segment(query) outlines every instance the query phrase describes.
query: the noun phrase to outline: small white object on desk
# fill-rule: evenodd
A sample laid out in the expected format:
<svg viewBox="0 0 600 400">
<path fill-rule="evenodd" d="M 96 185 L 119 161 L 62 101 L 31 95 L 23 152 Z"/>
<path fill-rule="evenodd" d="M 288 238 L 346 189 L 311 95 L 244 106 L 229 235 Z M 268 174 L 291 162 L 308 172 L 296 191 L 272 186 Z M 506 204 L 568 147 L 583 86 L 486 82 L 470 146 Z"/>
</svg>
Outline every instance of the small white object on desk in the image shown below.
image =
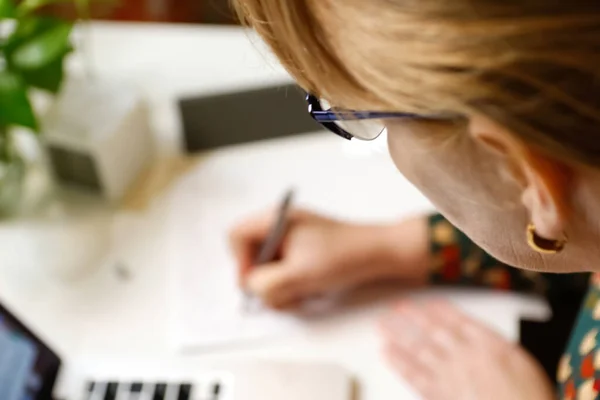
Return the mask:
<svg viewBox="0 0 600 400">
<path fill-rule="evenodd" d="M 59 180 L 99 193 L 105 198 L 113 202 L 121 200 L 142 172 L 151 165 L 153 153 L 153 146 L 150 134 L 148 110 L 144 100 L 134 87 L 122 81 L 101 79 L 73 79 L 68 81 L 57 100 L 50 108 L 43 120 L 44 137 L 55 173 Z"/>
</svg>

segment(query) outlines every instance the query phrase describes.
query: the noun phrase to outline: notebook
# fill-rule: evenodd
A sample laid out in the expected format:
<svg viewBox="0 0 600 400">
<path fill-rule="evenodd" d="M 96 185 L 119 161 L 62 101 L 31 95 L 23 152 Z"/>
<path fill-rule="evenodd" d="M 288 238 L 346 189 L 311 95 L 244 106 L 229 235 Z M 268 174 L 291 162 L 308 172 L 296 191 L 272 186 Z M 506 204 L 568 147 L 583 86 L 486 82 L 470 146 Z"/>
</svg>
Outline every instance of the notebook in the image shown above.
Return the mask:
<svg viewBox="0 0 600 400">
<path fill-rule="evenodd" d="M 168 257 L 170 268 L 170 297 L 172 304 L 172 343 L 179 349 L 203 348 L 264 340 L 287 333 L 310 329 L 310 324 L 299 314 L 279 313 L 265 309 L 255 313 L 244 313 L 241 304 L 241 293 L 237 285 L 235 262 L 228 246 L 228 232 L 238 222 L 249 214 L 270 207 L 275 207 L 289 188 L 294 188 L 298 206 L 320 211 L 332 216 L 356 221 L 389 222 L 403 214 L 430 209 L 429 204 L 416 189 L 399 175 L 388 155 L 383 151 L 360 152 L 333 135 L 315 134 L 263 142 L 259 145 L 249 145 L 226 148 L 208 154 L 173 186 L 168 197 L 169 217 L 167 225 Z M 333 305 L 325 304 L 311 304 L 311 309 L 302 312 L 314 313 Z"/>
</svg>

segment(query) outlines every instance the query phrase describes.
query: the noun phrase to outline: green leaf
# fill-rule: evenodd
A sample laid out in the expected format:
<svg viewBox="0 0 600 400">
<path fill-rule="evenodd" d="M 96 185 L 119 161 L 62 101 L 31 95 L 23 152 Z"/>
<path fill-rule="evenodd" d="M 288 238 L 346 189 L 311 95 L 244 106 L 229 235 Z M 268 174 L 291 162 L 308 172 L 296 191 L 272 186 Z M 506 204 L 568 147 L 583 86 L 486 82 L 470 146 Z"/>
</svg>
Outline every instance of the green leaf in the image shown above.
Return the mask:
<svg viewBox="0 0 600 400">
<path fill-rule="evenodd" d="M 56 18 L 52 17 L 34 16 L 29 17 L 23 17 L 18 20 L 17 28 L 15 30 L 12 36 L 19 38 L 27 38 L 41 33 L 57 26 L 63 22 Z"/>
<path fill-rule="evenodd" d="M 19 45 L 12 53 L 10 57 L 10 63 L 17 68 L 23 70 L 30 70 L 42 68 L 53 62 L 68 51 L 71 47 L 69 39 L 73 27 L 73 23 L 62 22 L 35 36 Z"/>
<path fill-rule="evenodd" d="M 20 16 L 25 15 L 30 13 L 40 8 L 53 3 L 60 2 L 55 0 L 25 0 L 20 3 L 18 7 L 18 12 Z"/>
<path fill-rule="evenodd" d="M 7 39 L 4 48 L 5 53 L 8 55 L 9 61 L 12 54 L 18 47 L 34 37 L 59 25 L 63 24 L 62 20 L 50 17 L 29 16 L 20 18 L 17 21 L 17 26 Z"/>
<path fill-rule="evenodd" d="M 14 6 L 13 0 L 0 0 L 0 19 L 9 18 L 14 18 L 15 14 L 15 4 Z"/>
<path fill-rule="evenodd" d="M 25 82 L 17 75 L 8 71 L 0 71 L 0 125 L 8 126 L 9 125 L 18 125 L 37 130 L 37 122 L 29 99 Z"/>
<path fill-rule="evenodd" d="M 63 56 L 40 69 L 32 70 L 25 70 L 21 72 L 21 74 L 26 83 L 31 86 L 48 91 L 55 94 L 58 93 L 64 78 L 64 61 L 68 53 L 65 53 Z"/>
<path fill-rule="evenodd" d="M 63 66 L 65 58 L 73 50 L 69 42 L 66 48 L 51 62 L 38 68 L 30 68 L 24 69 L 14 61 L 14 55 L 16 51 L 21 51 L 22 47 L 35 40 L 43 34 L 65 24 L 64 22 L 55 18 L 31 16 L 18 19 L 18 24 L 12 35 L 9 37 L 4 49 L 8 63 L 8 68 L 19 73 L 28 85 L 32 86 L 55 93 L 59 90 L 64 76 Z"/>
</svg>

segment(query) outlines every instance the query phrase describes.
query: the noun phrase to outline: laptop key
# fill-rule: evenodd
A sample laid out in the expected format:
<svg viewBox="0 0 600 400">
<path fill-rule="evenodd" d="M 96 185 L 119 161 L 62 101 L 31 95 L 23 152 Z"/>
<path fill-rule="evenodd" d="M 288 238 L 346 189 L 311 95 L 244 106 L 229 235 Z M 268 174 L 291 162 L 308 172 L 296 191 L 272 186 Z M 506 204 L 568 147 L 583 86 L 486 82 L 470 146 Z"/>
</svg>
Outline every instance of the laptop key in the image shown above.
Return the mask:
<svg viewBox="0 0 600 400">
<path fill-rule="evenodd" d="M 130 389 L 131 393 L 138 393 L 142 391 L 143 384 L 140 382 L 134 382 L 133 384 L 132 382 Z"/>
<path fill-rule="evenodd" d="M 165 400 L 165 396 L 167 387 L 167 383 L 158 383 L 157 385 L 156 383 L 154 394 L 152 400 Z"/>
<path fill-rule="evenodd" d="M 181 384 L 177 400 L 190 400 L 192 385 L 190 384 L 184 383 L 186 384 Z"/>
<path fill-rule="evenodd" d="M 114 400 L 116 399 L 118 386 L 118 382 L 109 382 L 107 385 L 104 397 L 104 400 Z"/>
<path fill-rule="evenodd" d="M 212 387 L 212 391 L 213 397 L 215 400 L 218 400 L 221 392 L 221 385 L 219 382 L 215 382 Z"/>
</svg>

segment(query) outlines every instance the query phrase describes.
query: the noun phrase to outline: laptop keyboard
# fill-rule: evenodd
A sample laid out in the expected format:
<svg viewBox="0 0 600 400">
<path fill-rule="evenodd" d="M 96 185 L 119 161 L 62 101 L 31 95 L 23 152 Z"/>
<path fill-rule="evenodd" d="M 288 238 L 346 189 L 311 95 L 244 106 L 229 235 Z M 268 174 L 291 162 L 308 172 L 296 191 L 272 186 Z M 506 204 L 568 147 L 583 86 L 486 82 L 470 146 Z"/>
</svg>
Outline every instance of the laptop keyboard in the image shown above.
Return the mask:
<svg viewBox="0 0 600 400">
<path fill-rule="evenodd" d="M 118 382 L 114 381 L 104 382 L 88 382 L 84 399 L 87 400 L 228 400 L 227 387 L 220 381 L 216 379 L 201 385 L 184 382 L 175 383 L 159 382 Z"/>
</svg>

